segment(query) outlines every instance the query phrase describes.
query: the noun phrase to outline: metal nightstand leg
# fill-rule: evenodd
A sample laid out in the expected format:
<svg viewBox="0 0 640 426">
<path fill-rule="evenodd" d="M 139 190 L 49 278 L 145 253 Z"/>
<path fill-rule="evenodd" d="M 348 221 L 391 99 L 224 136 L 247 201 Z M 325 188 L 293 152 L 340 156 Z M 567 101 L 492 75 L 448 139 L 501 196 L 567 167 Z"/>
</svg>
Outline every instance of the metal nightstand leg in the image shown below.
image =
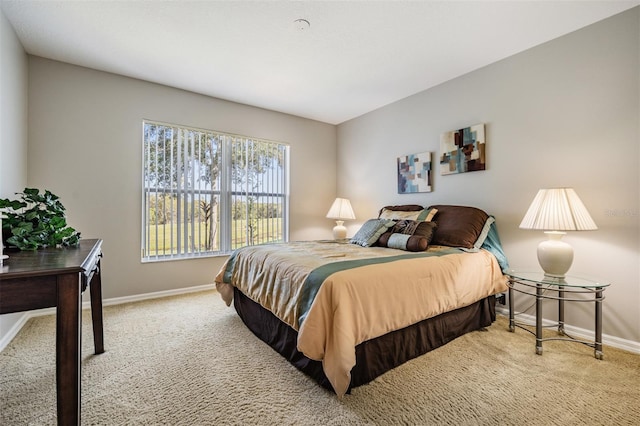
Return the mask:
<svg viewBox="0 0 640 426">
<path fill-rule="evenodd" d="M 508 292 L 509 302 L 509 329 L 510 333 L 515 331 L 514 310 L 514 296 L 512 287 L 513 283 L 509 287 Z"/>
<path fill-rule="evenodd" d="M 563 286 L 559 286 L 558 289 L 558 335 L 565 335 L 565 331 L 564 326 L 565 326 L 564 317 L 564 304 L 565 294 Z"/>
<path fill-rule="evenodd" d="M 541 355 L 543 354 L 542 345 L 542 310 L 543 288 L 541 283 L 537 283 L 536 286 L 536 354 Z"/>
<path fill-rule="evenodd" d="M 602 309 L 603 289 L 599 287 L 600 288 L 596 288 L 595 297 L 596 298 L 595 303 L 596 307 L 595 308 L 595 342 L 594 347 L 595 349 L 594 354 L 595 358 L 601 360 L 603 359 L 602 342 Z"/>
</svg>

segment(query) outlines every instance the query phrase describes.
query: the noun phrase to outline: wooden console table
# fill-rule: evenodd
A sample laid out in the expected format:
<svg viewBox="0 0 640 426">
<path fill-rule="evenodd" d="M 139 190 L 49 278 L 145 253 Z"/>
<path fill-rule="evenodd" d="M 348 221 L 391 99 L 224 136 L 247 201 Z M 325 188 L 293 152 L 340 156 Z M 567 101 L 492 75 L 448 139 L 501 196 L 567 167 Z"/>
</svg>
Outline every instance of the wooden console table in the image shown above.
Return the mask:
<svg viewBox="0 0 640 426">
<path fill-rule="evenodd" d="M 79 425 L 81 416 L 81 303 L 82 293 L 88 285 L 90 289 L 92 318 L 95 354 L 104 353 L 100 261 L 102 240 L 98 239 L 81 240 L 78 247 L 66 248 L 51 248 L 34 251 L 9 252 L 9 258 L 5 260 L 0 275 L 0 314 L 19 312 L 56 306 L 56 366 L 57 420 L 59 425 Z"/>
</svg>

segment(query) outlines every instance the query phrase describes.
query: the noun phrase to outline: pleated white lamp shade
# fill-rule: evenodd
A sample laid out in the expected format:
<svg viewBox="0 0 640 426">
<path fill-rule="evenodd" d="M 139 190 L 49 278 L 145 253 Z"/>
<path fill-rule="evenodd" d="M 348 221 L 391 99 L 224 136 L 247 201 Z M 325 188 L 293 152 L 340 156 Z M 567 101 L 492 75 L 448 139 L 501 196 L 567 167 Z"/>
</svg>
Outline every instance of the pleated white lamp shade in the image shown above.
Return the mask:
<svg viewBox="0 0 640 426">
<path fill-rule="evenodd" d="M 572 188 L 553 188 L 549 189 L 540 189 L 530 206 L 521 223 L 519 228 L 526 229 L 544 230 L 549 238 L 539 244 L 537 252 L 538 260 L 546 275 L 554 277 L 564 277 L 573 262 L 573 248 L 567 243 L 561 240 L 567 231 L 595 230 L 597 227 L 581 200 Z"/>
<path fill-rule="evenodd" d="M 572 188 L 554 188 L 550 189 L 540 189 L 530 206 L 520 225 L 521 229 L 532 229 L 554 231 L 585 230 L 596 230 L 597 226 L 592 219 L 584 205 L 576 193 Z"/>
</svg>

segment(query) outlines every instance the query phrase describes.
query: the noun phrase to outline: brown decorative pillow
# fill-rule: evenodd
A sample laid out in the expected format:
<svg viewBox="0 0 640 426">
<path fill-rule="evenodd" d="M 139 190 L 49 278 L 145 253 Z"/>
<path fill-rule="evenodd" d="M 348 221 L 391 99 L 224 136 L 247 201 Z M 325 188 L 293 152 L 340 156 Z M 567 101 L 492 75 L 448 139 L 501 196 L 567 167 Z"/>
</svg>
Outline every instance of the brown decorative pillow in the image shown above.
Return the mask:
<svg viewBox="0 0 640 426">
<path fill-rule="evenodd" d="M 426 238 L 428 243 L 431 242 L 437 223 L 435 222 L 429 222 L 409 220 L 402 220 L 397 222 L 392 229 L 391 232 L 404 234 L 415 235 L 420 236 Z"/>
<path fill-rule="evenodd" d="M 426 238 L 421 236 L 387 232 L 382 234 L 378 240 L 378 245 L 382 247 L 386 247 L 399 249 L 414 252 L 425 251 L 428 247 L 428 242 Z"/>
<path fill-rule="evenodd" d="M 437 209 L 437 213 L 433 220 L 438 224 L 430 244 L 471 249 L 478 248 L 482 243 L 481 239 L 486 238 L 486 230 L 485 226 L 490 217 L 487 213 L 480 209 L 474 207 L 446 205 L 436 205 L 429 207 Z"/>
</svg>

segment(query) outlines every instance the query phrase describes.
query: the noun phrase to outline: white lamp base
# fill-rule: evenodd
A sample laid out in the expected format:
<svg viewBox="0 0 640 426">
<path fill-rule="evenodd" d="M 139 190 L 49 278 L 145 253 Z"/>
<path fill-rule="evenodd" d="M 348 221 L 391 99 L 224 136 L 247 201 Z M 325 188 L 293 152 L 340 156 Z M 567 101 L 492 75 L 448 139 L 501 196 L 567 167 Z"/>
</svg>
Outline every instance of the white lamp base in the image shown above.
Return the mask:
<svg viewBox="0 0 640 426">
<path fill-rule="evenodd" d="M 347 230 L 345 226 L 343 226 L 344 222 L 345 221 L 337 220 L 336 225 L 333 229 L 333 233 L 334 239 L 345 239 L 347 236 Z"/>
<path fill-rule="evenodd" d="M 566 233 L 557 231 L 547 231 L 544 233 L 548 236 L 548 240 L 542 241 L 539 245 L 537 251 L 537 255 L 539 263 L 546 275 L 563 278 L 571 266 L 573 259 L 573 248 L 567 243 L 561 240 Z"/>
</svg>

